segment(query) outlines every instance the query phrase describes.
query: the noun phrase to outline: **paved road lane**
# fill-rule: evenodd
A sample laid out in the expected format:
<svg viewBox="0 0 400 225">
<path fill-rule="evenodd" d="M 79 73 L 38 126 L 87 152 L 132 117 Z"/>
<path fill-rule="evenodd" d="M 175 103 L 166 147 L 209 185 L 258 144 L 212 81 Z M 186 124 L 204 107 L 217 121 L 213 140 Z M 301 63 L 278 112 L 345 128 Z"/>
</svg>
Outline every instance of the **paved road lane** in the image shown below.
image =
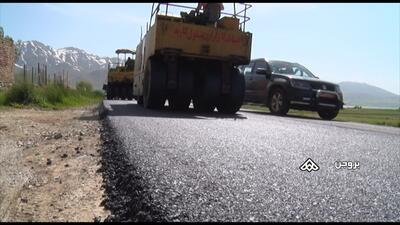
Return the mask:
<svg viewBox="0 0 400 225">
<path fill-rule="evenodd" d="M 190 221 L 400 221 L 400 129 L 396 128 L 295 117 L 279 117 L 264 113 L 241 111 L 236 116 L 224 116 L 217 113 L 208 114 L 186 113 L 147 110 L 137 105 L 135 101 L 105 101 L 104 104 L 109 112 L 107 118 L 115 132 L 115 137 L 121 140 L 130 160 L 138 169 L 140 174 L 147 183 L 152 198 L 155 204 L 162 206 L 165 218 L 169 220 Z M 339 160 L 360 161 L 358 170 L 336 169 L 334 163 Z M 319 170 L 310 172 L 299 170 L 300 166 L 307 158 L 311 158 L 319 166 Z"/>
</svg>

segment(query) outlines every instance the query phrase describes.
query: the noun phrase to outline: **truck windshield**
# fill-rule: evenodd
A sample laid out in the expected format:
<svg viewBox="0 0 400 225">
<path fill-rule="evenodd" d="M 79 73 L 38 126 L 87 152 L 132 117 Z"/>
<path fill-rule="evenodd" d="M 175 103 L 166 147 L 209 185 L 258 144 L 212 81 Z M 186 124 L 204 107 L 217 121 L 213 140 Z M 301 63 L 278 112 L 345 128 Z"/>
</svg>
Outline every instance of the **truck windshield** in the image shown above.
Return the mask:
<svg viewBox="0 0 400 225">
<path fill-rule="evenodd" d="M 299 64 L 295 63 L 283 62 L 269 62 L 270 66 L 271 64 L 272 72 L 277 73 L 290 75 L 299 76 L 310 78 L 316 78 L 310 71 L 303 66 Z"/>
</svg>

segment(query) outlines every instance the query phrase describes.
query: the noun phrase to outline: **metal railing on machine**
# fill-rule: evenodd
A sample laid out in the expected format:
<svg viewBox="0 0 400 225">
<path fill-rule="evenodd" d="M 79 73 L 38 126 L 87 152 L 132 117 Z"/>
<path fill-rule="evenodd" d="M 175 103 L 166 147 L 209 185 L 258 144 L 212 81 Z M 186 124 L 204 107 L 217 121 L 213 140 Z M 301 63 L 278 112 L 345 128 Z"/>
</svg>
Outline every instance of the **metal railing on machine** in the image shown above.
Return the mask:
<svg viewBox="0 0 400 225">
<path fill-rule="evenodd" d="M 250 4 L 246 3 L 233 3 L 234 13 L 221 12 L 221 15 L 227 15 L 231 16 L 235 18 L 239 18 L 240 22 L 239 21 L 240 29 L 241 31 L 245 32 L 246 22 L 250 20 L 250 17 L 247 16 L 247 10 L 251 8 L 252 7 Z M 187 6 L 174 4 L 170 3 L 158 3 L 156 7 L 154 7 L 156 3 L 153 3 L 152 6 L 151 14 L 149 23 L 146 24 L 146 31 L 148 31 L 153 21 L 154 15 L 158 15 L 160 11 L 160 6 L 163 5 L 165 6 L 165 15 L 169 14 L 168 13 L 168 7 L 171 6 L 175 7 L 189 9 L 194 10 L 197 8 Z M 245 7 L 238 12 L 237 12 L 236 8 L 237 4 L 238 6 L 242 6 Z"/>
</svg>

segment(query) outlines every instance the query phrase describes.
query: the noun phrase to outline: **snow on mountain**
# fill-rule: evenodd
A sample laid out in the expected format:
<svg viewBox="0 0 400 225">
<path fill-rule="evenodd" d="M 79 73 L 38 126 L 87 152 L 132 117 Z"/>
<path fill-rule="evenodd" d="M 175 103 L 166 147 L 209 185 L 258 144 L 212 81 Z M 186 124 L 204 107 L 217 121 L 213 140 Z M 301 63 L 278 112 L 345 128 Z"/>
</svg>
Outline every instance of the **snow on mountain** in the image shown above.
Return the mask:
<svg viewBox="0 0 400 225">
<path fill-rule="evenodd" d="M 107 65 L 113 61 L 115 61 L 115 58 L 103 57 L 88 53 L 81 49 L 73 47 L 69 47 L 57 49 L 53 48 L 38 41 L 20 41 L 15 44 L 20 51 L 20 55 L 16 64 L 17 70 L 19 72 L 25 63 L 29 73 L 32 67 L 36 68 L 38 63 L 47 65 L 48 74 L 59 73 L 63 71 L 68 72 L 70 77 L 70 84 L 73 85 L 79 80 L 86 80 L 92 82 L 95 88 L 100 88 L 106 79 L 107 69 Z"/>
</svg>

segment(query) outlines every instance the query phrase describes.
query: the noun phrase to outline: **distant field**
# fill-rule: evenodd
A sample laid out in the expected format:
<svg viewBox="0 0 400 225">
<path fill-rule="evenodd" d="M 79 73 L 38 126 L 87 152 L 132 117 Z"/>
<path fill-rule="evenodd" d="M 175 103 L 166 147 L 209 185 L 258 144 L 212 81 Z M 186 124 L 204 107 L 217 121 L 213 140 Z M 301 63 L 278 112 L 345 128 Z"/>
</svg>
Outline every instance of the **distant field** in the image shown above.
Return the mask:
<svg viewBox="0 0 400 225">
<path fill-rule="evenodd" d="M 378 125 L 383 125 L 387 126 L 400 127 L 400 110 L 384 109 L 351 109 L 347 108 L 340 111 L 338 116 L 333 120 L 340 121 L 344 121 L 364 123 Z M 319 118 L 318 113 L 316 112 L 293 110 L 291 109 L 287 115 L 303 116 L 304 117 Z M 241 107 L 245 109 L 250 109 L 263 112 L 269 112 L 267 107 L 259 104 L 255 104 L 247 103 Z"/>
</svg>

